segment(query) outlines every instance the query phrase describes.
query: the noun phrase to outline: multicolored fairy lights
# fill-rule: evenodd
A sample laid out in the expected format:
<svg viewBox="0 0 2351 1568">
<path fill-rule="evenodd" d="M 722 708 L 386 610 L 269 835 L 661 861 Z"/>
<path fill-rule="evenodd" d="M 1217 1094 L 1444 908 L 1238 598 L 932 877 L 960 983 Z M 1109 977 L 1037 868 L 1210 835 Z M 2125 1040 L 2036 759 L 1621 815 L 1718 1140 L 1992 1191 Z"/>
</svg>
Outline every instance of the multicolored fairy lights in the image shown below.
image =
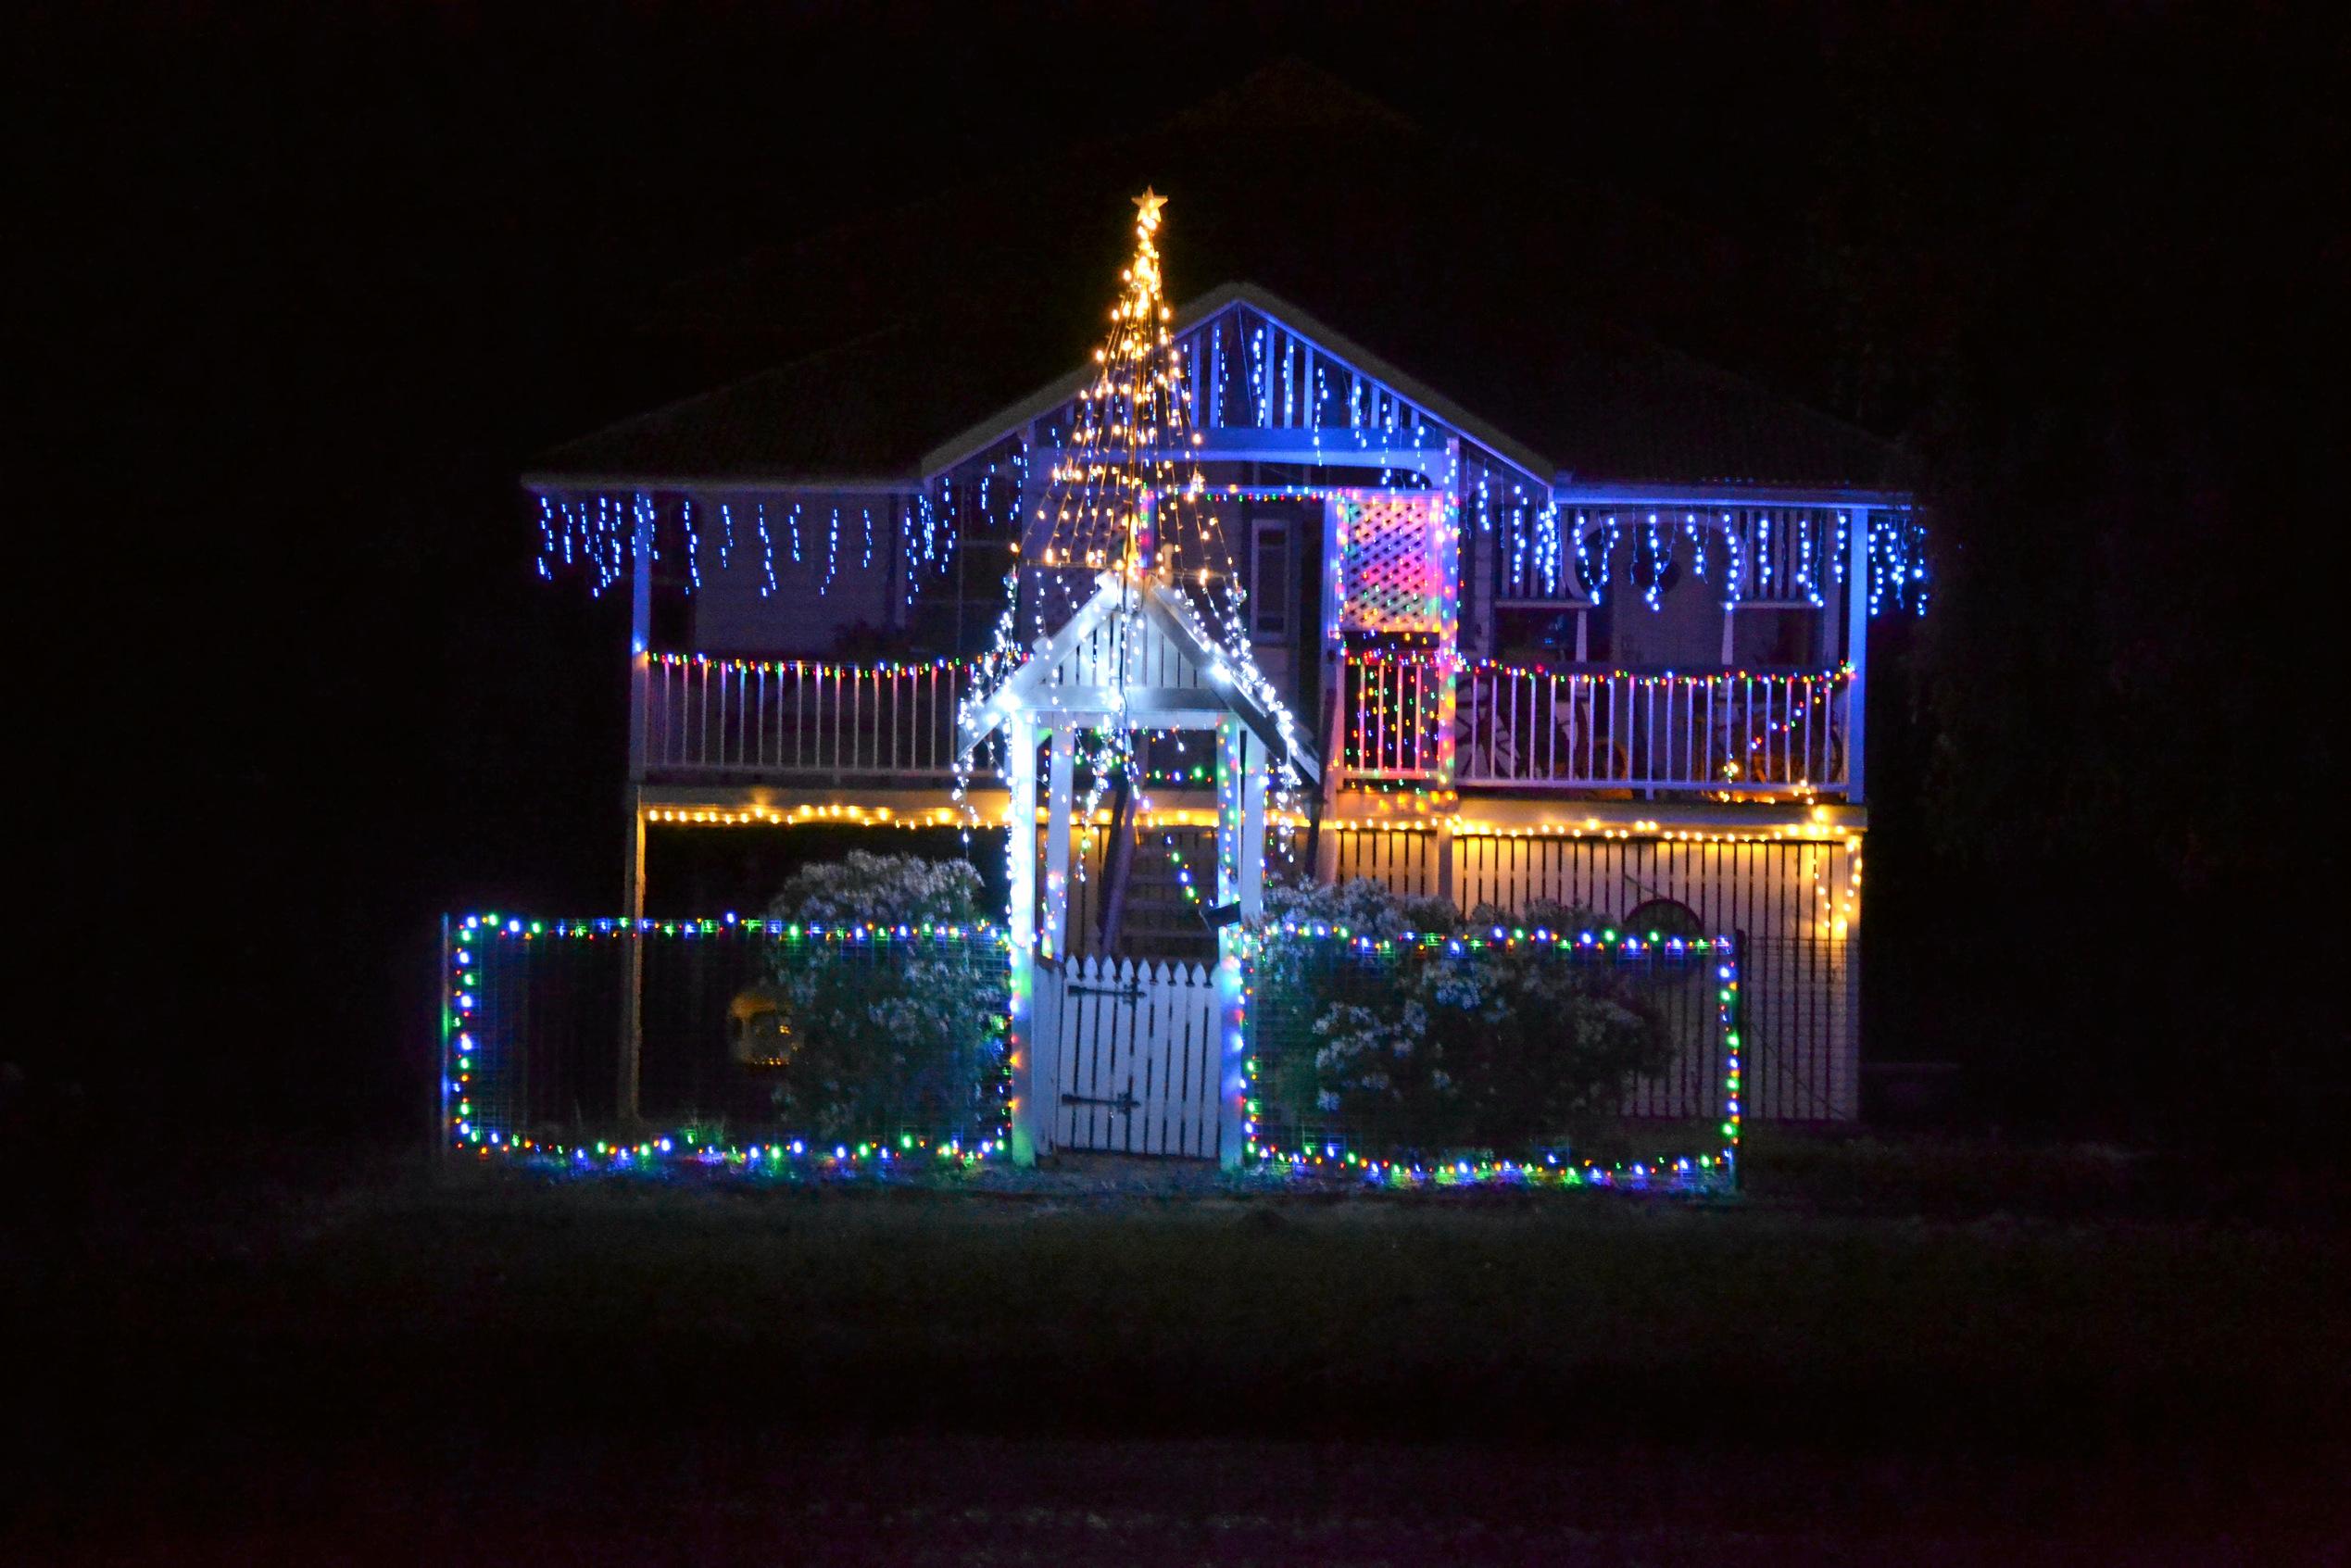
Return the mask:
<svg viewBox="0 0 2351 1568">
<path fill-rule="evenodd" d="M 775 940 L 873 945 L 1004 941 L 998 927 L 924 924 L 823 926 L 726 916 L 688 920 L 538 919 L 484 913 L 452 918 L 444 924 L 442 1125 L 446 1148 L 483 1158 L 527 1159 L 583 1172 L 624 1172 L 683 1165 L 750 1176 L 887 1176 L 974 1170 L 1003 1161 L 1010 1147 L 1009 1105 L 993 1135 L 969 1140 L 911 1133 L 825 1141 L 786 1132 L 745 1142 L 694 1125 L 622 1137 L 553 1136 L 503 1123 L 479 1099 L 485 1078 L 501 1070 L 496 1057 L 522 1044 L 484 1033 L 483 975 L 499 947 L 576 942 L 617 945 L 630 938 L 684 941 Z M 1563 961 L 1709 965 L 1713 970 L 1724 1078 L 1718 1148 L 1704 1152 L 1603 1162 L 1540 1149 L 1517 1159 L 1477 1155 L 1414 1164 L 1349 1148 L 1337 1141 L 1285 1148 L 1262 1128 L 1256 1057 L 1250 1054 L 1243 1128 L 1251 1160 L 1261 1176 L 1349 1179 L 1393 1188 L 1475 1184 L 1703 1192 L 1735 1190 L 1742 1121 L 1739 969 L 1734 944 L 1727 937 L 1691 939 L 1498 926 L 1476 935 L 1415 934 L 1379 939 L 1332 925 L 1282 924 L 1251 935 L 1251 953 L 1267 939 L 1337 943 L 1364 953 L 1531 945 L 1557 948 Z"/>
<path fill-rule="evenodd" d="M 495 960 L 556 944 L 621 945 L 627 942 L 837 944 L 887 951 L 922 946 L 976 945 L 1003 947 L 1004 933 L 994 924 L 819 924 L 726 916 L 681 920 L 574 919 L 534 920 L 492 912 L 446 918 L 443 923 L 441 1126 L 444 1147 L 481 1156 L 555 1157 L 575 1166 L 622 1169 L 678 1160 L 779 1172 L 786 1166 L 842 1172 L 913 1158 L 969 1164 L 1003 1158 L 1009 1143 L 1008 1080 L 999 1073 L 994 1132 L 973 1138 L 902 1131 L 844 1141 L 785 1133 L 749 1144 L 726 1143 L 695 1128 L 600 1140 L 550 1137 L 513 1120 L 514 1075 L 529 1059 L 531 1043 L 487 1004 L 484 977 Z"/>
<path fill-rule="evenodd" d="M 646 657 L 652 665 L 672 668 L 687 667 L 719 669 L 746 673 L 808 674 L 841 680 L 880 676 L 918 675 L 969 671 L 980 662 L 974 658 L 955 657 L 906 660 L 876 659 L 850 662 L 811 659 L 786 658 L 758 659 L 695 653 L 650 653 Z"/>
</svg>

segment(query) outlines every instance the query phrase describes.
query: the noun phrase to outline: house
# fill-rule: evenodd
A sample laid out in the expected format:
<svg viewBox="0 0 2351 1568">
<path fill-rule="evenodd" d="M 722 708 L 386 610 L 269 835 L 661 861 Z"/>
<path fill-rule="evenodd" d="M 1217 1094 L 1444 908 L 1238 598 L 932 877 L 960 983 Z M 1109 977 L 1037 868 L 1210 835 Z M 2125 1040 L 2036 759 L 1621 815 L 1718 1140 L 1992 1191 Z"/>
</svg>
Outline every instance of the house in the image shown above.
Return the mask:
<svg viewBox="0 0 2351 1568">
<path fill-rule="evenodd" d="M 1384 307 L 1377 268 L 1337 270 L 1347 310 L 1236 275 L 1176 306 L 1168 331 L 1190 395 L 1188 445 L 1246 610 L 1240 634 L 1316 765 L 1276 860 L 1321 880 L 1365 877 L 1471 908 L 1556 900 L 1627 921 L 1742 937 L 1750 1119 L 1835 1122 L 1857 1115 L 1863 869 L 1867 831 L 1866 702 L 1872 621 L 1925 604 L 1919 524 L 1889 448 L 1872 437 L 1643 338 L 1561 317 L 1484 344 L 1447 338 L 1444 376 L 1402 346 L 1437 342 L 1447 306 L 1400 275 Z M 571 572 L 632 604 L 625 909 L 645 910 L 647 825 L 848 824 L 953 830 L 1006 820 L 1001 749 L 960 768 L 959 712 L 976 683 L 1075 611 L 1115 542 L 1074 543 L 1047 503 L 1074 447 L 1097 367 L 1017 310 L 967 309 L 953 317 L 845 318 L 838 342 L 558 447 L 525 474 L 548 576 Z M 1082 809 L 1060 940 L 1066 955 L 1189 961 L 1217 951 L 1189 872 L 1214 859 L 1210 749 L 1172 730 L 1138 743 L 1150 798 Z"/>
</svg>

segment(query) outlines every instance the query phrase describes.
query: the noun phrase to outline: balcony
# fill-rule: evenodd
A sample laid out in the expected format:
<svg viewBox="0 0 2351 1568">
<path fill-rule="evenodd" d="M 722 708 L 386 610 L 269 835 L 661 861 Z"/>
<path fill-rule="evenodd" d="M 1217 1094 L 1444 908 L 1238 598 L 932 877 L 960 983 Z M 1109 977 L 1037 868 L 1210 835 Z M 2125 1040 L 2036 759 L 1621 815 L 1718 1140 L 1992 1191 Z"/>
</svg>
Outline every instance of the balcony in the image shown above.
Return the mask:
<svg viewBox="0 0 2351 1568">
<path fill-rule="evenodd" d="M 726 784 L 769 781 L 811 784 L 864 782 L 944 785 L 955 778 L 957 709 L 972 678 L 971 660 L 856 665 L 801 659 L 758 661 L 658 653 L 648 657 L 644 691 L 643 754 L 638 777 L 678 783 Z M 974 759 L 978 771 L 994 773 L 992 752 Z"/>
<path fill-rule="evenodd" d="M 1614 797 L 1779 801 L 1848 796 L 1851 671 L 1769 670 L 1659 674 L 1468 663 L 1449 675 L 1434 659 L 1358 653 L 1345 661 L 1339 774 L 1349 784 L 1452 782 L 1469 790 Z M 970 660 L 855 665 L 812 660 L 753 661 L 671 654 L 647 659 L 641 778 L 685 784 L 873 784 L 944 787 L 954 780 L 957 709 L 973 678 Z M 974 759 L 974 776 L 994 778 L 994 747 Z"/>
<path fill-rule="evenodd" d="M 1851 671 L 1802 670 L 1644 673 L 1468 663 L 1449 678 L 1434 659 L 1363 653 L 1347 659 L 1341 767 L 1351 782 L 1437 782 L 1449 772 L 1456 785 L 1478 790 L 1581 793 L 1601 797 L 1778 800 L 1847 795 Z"/>
</svg>

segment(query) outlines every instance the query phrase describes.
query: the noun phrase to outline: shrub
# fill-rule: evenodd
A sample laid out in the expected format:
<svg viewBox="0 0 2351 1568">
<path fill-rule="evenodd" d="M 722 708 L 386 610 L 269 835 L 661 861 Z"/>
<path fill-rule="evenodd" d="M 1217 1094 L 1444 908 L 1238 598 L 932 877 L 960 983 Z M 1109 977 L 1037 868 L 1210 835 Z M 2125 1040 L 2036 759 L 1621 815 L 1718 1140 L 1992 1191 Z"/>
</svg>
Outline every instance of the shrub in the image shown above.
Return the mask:
<svg viewBox="0 0 2351 1568">
<path fill-rule="evenodd" d="M 907 943 L 779 943 L 772 961 L 774 991 L 789 1015 L 794 1044 L 778 1074 L 775 1108 L 787 1123 L 820 1138 L 858 1139 L 904 1131 L 977 1137 L 992 1132 L 996 1122 L 1006 976 L 1002 949 L 991 940 Z M 843 861 L 807 866 L 793 875 L 769 908 L 771 919 L 813 925 L 978 924 L 979 874 L 966 862 L 851 852 Z"/>
<path fill-rule="evenodd" d="M 1641 979 L 1540 946 L 1414 945 L 1379 956 L 1276 934 L 1265 943 L 1260 1004 L 1291 1020 L 1289 1048 L 1262 1052 L 1270 1098 L 1301 1113 L 1308 1110 L 1396 1148 L 1428 1154 L 1476 1148 L 1515 1154 L 1571 1140 L 1608 1116 L 1628 1080 L 1662 1066 L 1668 1047 Z M 1393 939 L 1408 932 L 1453 937 L 1496 924 L 1576 933 L 1607 923 L 1590 911 L 1553 904 L 1531 905 L 1515 915 L 1483 906 L 1465 918 L 1442 901 L 1398 897 L 1376 883 L 1358 881 L 1334 888 L 1286 888 L 1267 899 L 1276 922 L 1324 922 L 1359 935 Z"/>
</svg>

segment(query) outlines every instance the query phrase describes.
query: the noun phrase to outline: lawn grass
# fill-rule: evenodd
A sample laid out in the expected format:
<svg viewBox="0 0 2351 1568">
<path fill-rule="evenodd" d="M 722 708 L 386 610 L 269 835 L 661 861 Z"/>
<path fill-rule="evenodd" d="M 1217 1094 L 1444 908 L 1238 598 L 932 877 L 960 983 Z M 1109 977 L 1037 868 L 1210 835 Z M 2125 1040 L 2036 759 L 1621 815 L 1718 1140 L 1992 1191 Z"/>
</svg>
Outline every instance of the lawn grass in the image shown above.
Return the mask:
<svg viewBox="0 0 2351 1568">
<path fill-rule="evenodd" d="M 1505 1198 L 1184 1198 L 777 1188 L 692 1180 L 557 1180 L 471 1172 L 446 1181 L 409 1174 L 273 1200 L 50 1256 L 29 1274 L 43 1359 L 78 1392 L 54 1430 L 132 1410 L 170 1432 L 191 1423 L 291 1425 L 364 1415 L 378 1429 L 622 1421 L 650 1428 L 779 1422 L 851 1432 L 1340 1437 L 1814 1446 L 1854 1452 L 2340 1442 L 2351 1403 L 2351 1259 L 2336 1233 L 2176 1222 L 1821 1212 L 1792 1193 L 1728 1208 L 1582 1193 Z"/>
</svg>

